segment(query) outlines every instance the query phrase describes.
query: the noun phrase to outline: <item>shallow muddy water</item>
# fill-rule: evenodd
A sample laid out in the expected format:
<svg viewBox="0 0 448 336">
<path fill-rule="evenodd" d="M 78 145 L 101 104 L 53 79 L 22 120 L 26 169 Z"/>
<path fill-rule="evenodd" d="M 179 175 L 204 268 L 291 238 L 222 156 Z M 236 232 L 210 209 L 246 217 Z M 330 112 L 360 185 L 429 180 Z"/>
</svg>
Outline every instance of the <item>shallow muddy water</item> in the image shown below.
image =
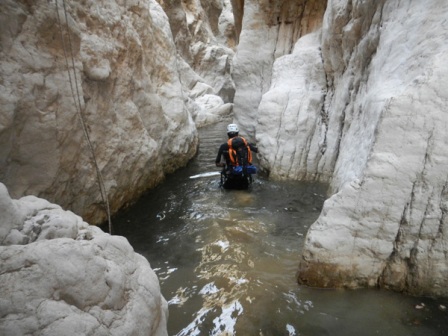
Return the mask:
<svg viewBox="0 0 448 336">
<path fill-rule="evenodd" d="M 411 297 L 381 290 L 320 290 L 297 285 L 295 276 L 305 235 L 309 227 L 318 216 L 325 198 L 326 186 L 293 182 L 271 182 L 258 175 L 249 191 L 226 191 L 219 188 L 219 176 L 209 176 L 217 170 L 214 161 L 220 143 L 225 141 L 225 122 L 201 129 L 199 153 L 196 158 L 185 168 L 168 177 L 164 183 L 147 194 L 135 205 L 113 218 L 115 233 L 127 237 L 134 249 L 147 258 L 159 277 L 162 292 L 169 304 L 168 335 L 307 335 L 311 336 L 330 335 L 448 335 L 448 314 L 441 305 L 448 305 L 442 300 Z M 190 178 L 203 173 L 211 173 L 202 177 Z"/>
</svg>

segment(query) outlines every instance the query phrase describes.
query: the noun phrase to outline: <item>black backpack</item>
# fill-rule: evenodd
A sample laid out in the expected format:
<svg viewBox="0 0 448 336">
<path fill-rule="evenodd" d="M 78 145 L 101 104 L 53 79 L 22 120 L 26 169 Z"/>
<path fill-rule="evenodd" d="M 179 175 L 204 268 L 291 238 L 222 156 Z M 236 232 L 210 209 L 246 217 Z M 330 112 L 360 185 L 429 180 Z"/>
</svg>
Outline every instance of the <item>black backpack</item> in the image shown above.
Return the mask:
<svg viewBox="0 0 448 336">
<path fill-rule="evenodd" d="M 227 143 L 229 148 L 229 156 L 232 166 L 237 167 L 242 167 L 244 170 L 247 166 L 252 164 L 252 156 L 251 152 L 250 147 L 247 142 L 243 137 L 238 136 L 229 139 Z"/>
</svg>

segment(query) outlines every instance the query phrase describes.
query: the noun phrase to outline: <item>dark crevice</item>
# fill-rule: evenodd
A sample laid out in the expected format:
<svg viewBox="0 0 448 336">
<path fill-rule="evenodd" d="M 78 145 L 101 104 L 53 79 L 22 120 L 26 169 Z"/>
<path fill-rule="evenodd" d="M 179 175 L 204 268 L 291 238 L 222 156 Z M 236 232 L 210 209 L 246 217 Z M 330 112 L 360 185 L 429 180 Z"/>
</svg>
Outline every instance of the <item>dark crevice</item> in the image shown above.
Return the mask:
<svg viewBox="0 0 448 336">
<path fill-rule="evenodd" d="M 236 34 L 236 44 L 240 43 L 239 42 L 240 35 L 242 30 L 243 19 L 244 15 L 244 0 L 231 0 L 232 10 L 234 18 L 234 22 Z"/>
<path fill-rule="evenodd" d="M 329 81 L 328 78 L 327 74 L 325 70 L 325 63 L 322 52 L 321 47 L 319 50 L 322 63 L 323 70 L 325 77 L 326 88 L 324 93 L 323 96 L 322 105 L 320 113 L 320 117 L 323 124 L 325 128 L 324 137 L 320 151 L 322 155 L 323 156 L 326 151 L 327 147 L 327 134 L 329 126 L 329 120 L 328 112 L 326 109 L 327 103 L 327 99 L 331 101 L 331 96 L 329 95 L 330 89 Z"/>
</svg>

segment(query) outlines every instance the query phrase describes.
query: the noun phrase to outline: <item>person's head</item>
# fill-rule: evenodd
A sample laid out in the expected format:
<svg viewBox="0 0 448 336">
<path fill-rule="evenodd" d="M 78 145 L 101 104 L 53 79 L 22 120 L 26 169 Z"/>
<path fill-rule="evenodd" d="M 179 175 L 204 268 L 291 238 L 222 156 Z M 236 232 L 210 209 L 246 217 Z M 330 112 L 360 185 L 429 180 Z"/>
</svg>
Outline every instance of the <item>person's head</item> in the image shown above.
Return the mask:
<svg viewBox="0 0 448 336">
<path fill-rule="evenodd" d="M 229 138 L 234 138 L 232 137 L 238 136 L 239 130 L 237 125 L 235 124 L 229 124 L 227 127 L 227 134 Z"/>
</svg>

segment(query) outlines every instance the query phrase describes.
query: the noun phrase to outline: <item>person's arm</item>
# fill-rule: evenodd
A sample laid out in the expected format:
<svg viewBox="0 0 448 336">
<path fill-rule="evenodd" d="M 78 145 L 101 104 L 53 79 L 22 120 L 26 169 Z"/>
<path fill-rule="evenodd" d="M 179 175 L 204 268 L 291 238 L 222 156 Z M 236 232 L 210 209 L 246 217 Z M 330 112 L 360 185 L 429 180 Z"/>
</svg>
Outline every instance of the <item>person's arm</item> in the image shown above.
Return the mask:
<svg viewBox="0 0 448 336">
<path fill-rule="evenodd" d="M 250 144 L 248 144 L 252 152 L 257 153 L 258 153 L 258 147 L 254 144 L 248 143 Z"/>
<path fill-rule="evenodd" d="M 221 145 L 218 151 L 218 153 L 216 158 L 215 163 L 217 167 L 224 167 L 225 165 L 225 163 L 221 163 L 221 159 L 224 151 L 224 145 L 225 144 Z"/>
</svg>

